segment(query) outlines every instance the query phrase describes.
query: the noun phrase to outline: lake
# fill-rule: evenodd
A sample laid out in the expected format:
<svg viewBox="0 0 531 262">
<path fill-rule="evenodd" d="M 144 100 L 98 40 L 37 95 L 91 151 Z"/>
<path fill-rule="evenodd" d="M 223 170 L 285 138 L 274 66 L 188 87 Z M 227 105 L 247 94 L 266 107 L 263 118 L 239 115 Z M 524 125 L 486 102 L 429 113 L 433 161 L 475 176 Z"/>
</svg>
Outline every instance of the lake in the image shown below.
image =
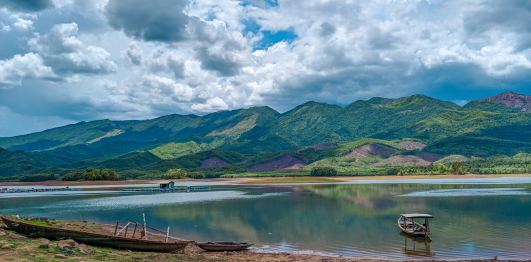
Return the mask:
<svg viewBox="0 0 531 262">
<path fill-rule="evenodd" d="M 123 192 L 119 189 L 94 188 L 79 192 L 59 192 L 12 194 L 0 194 L 0 208 L 3 214 L 17 214 L 21 216 L 44 216 L 57 219 L 113 224 L 119 221 L 124 226 L 127 218 L 140 221 L 144 212 L 148 226 L 165 229 L 170 225 L 173 236 L 200 241 L 212 240 L 251 241 L 255 243 L 254 249 L 264 252 L 315 252 L 353 257 L 388 258 L 398 259 L 415 258 L 492 258 L 497 255 L 502 259 L 531 259 L 531 231 L 531 178 L 499 179 L 435 180 L 368 181 L 340 184 L 255 186 L 251 185 L 213 185 L 209 191 L 169 193 Z M 397 220 L 400 213 L 429 213 L 436 217 L 430 221 L 433 242 L 417 241 L 399 235 Z"/>
</svg>

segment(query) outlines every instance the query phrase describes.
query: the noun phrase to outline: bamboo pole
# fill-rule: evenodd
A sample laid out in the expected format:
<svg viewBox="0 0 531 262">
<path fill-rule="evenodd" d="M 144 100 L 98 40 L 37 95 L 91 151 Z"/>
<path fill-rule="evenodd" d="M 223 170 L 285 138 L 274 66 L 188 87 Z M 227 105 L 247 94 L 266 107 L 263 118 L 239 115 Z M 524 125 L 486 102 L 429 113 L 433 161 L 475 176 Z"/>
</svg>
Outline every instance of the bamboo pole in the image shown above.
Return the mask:
<svg viewBox="0 0 531 262">
<path fill-rule="evenodd" d="M 169 235 L 170 227 L 170 226 L 168 226 L 166 237 L 166 241 L 165 241 L 167 244 Z"/>
<path fill-rule="evenodd" d="M 135 222 L 135 227 L 132 238 L 134 238 L 134 236 L 136 232 L 138 224 L 136 223 Z"/>
<path fill-rule="evenodd" d="M 117 221 L 115 229 L 115 231 L 114 235 L 116 236 L 117 230 L 118 229 L 119 221 Z"/>
<path fill-rule="evenodd" d="M 145 240 L 147 240 L 147 231 L 145 217 L 145 213 L 143 213 L 143 220 L 144 224 Z"/>
<path fill-rule="evenodd" d="M 121 232 L 128 228 L 128 227 L 131 223 L 132 222 L 128 222 L 126 226 L 120 230 L 117 234 L 114 234 L 117 236 L 121 234 Z"/>
</svg>

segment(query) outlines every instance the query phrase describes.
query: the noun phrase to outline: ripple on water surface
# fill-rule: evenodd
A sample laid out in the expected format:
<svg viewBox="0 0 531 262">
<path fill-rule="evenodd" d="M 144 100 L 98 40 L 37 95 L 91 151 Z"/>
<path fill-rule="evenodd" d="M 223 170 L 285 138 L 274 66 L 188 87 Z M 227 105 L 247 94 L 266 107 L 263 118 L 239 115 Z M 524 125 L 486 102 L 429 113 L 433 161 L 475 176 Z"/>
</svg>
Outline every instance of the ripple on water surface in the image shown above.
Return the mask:
<svg viewBox="0 0 531 262">
<path fill-rule="evenodd" d="M 465 197 L 488 196 L 510 196 L 527 195 L 531 195 L 531 193 L 524 188 L 466 188 L 464 189 L 438 189 L 430 190 L 416 191 L 401 195 L 398 197 Z"/>
</svg>

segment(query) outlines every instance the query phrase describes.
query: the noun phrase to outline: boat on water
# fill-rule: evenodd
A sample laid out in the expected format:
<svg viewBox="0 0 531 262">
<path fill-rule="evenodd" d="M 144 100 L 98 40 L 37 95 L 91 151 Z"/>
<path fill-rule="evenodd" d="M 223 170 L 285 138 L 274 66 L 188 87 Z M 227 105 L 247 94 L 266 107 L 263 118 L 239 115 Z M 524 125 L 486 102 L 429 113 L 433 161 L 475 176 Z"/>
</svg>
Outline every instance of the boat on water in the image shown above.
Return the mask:
<svg viewBox="0 0 531 262">
<path fill-rule="evenodd" d="M 109 247 L 117 249 L 150 252 L 178 252 L 183 251 L 186 246 L 191 243 L 195 243 L 195 241 L 180 240 L 173 242 L 152 241 L 143 239 L 139 239 L 108 235 L 65 229 L 46 226 L 36 225 L 15 220 L 1 215 L 0 217 L 9 228 L 19 233 L 32 237 L 44 237 L 44 238 L 57 240 L 64 239 L 71 239 L 79 243 L 82 243 L 94 246 Z"/>
<path fill-rule="evenodd" d="M 403 232 L 408 235 L 416 237 L 428 237 L 432 233 L 429 229 L 429 219 L 434 218 L 434 216 L 427 214 L 411 213 L 413 214 L 402 214 L 398 220 L 398 225 Z M 420 223 L 416 221 L 422 222 Z"/>
<path fill-rule="evenodd" d="M 253 245 L 253 243 L 241 242 L 226 242 L 219 241 L 215 242 L 196 242 L 197 246 L 204 250 L 209 251 L 239 251 L 247 249 L 251 246 Z"/>
</svg>

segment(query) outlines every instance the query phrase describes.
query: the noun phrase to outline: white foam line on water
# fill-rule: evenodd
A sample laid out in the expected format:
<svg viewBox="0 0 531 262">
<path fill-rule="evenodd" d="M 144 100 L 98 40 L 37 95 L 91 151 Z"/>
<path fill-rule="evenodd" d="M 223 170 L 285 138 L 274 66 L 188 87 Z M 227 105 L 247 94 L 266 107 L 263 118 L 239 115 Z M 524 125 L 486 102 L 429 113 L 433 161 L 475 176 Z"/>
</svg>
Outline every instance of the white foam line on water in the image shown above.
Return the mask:
<svg viewBox="0 0 531 262">
<path fill-rule="evenodd" d="M 210 192 L 194 192 L 178 194 L 139 194 L 124 196 L 103 197 L 92 199 L 84 199 L 72 200 L 38 207 L 45 212 L 58 212 L 62 213 L 77 212 L 80 210 L 90 211 L 95 210 L 100 211 L 113 210 L 111 211 L 132 209 L 134 210 L 148 206 L 150 207 L 180 204 L 188 204 L 206 202 L 222 201 L 236 199 L 252 199 L 275 196 L 279 196 L 289 194 L 288 192 L 278 193 L 266 193 L 259 195 L 247 195 L 246 192 L 238 191 L 214 191 Z M 14 212 L 17 210 L 5 210 L 6 213 Z"/>
<path fill-rule="evenodd" d="M 510 196 L 527 195 L 531 195 L 531 193 L 524 188 L 470 188 L 466 189 L 436 189 L 430 190 L 416 191 L 401 195 L 396 196 L 398 197 L 464 197 L 487 196 Z"/>
</svg>

